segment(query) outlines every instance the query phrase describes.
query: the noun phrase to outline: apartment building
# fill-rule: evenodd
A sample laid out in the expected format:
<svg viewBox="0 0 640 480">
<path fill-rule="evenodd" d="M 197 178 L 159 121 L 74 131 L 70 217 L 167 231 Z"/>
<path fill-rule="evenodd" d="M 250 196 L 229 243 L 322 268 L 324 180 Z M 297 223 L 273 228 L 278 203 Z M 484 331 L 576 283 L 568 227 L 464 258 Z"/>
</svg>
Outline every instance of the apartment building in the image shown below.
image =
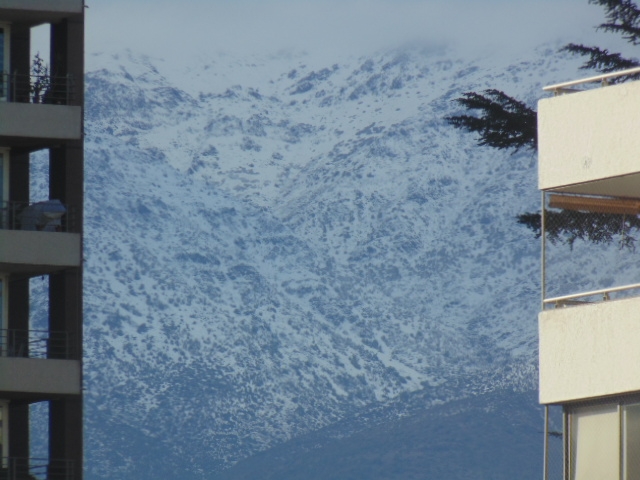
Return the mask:
<svg viewBox="0 0 640 480">
<path fill-rule="evenodd" d="M 640 68 L 547 87 L 555 96 L 539 101 L 538 121 L 539 145 L 539 187 L 543 193 L 543 244 L 542 311 L 539 316 L 539 399 L 547 413 L 554 408 L 562 410 L 560 422 L 545 421 L 545 478 L 585 479 L 640 479 L 640 283 L 638 216 L 640 209 L 640 81 L 618 82 L 626 76 L 640 73 Z M 556 442 L 562 442 L 559 468 L 549 458 Z M 566 272 L 570 265 L 576 266 L 575 272 Z M 572 238 L 569 231 L 579 232 Z"/>
<path fill-rule="evenodd" d="M 77 480 L 83 477 L 82 312 L 83 129 L 84 0 L 0 0 L 0 201 L 0 408 L 0 479 L 24 479 Z M 43 64 L 35 66 L 31 46 L 34 30 L 50 30 L 50 52 L 43 52 Z M 36 299 L 32 293 L 36 279 L 48 293 L 44 315 L 34 319 L 35 301 L 41 302 L 37 311 L 42 311 L 42 294 Z M 41 158 L 48 158 L 48 170 L 30 168 L 32 156 L 38 152 Z M 38 440 L 40 458 L 33 458 L 34 440 L 29 431 L 38 432 Z M 31 185 L 49 185 L 35 193 Z"/>
</svg>

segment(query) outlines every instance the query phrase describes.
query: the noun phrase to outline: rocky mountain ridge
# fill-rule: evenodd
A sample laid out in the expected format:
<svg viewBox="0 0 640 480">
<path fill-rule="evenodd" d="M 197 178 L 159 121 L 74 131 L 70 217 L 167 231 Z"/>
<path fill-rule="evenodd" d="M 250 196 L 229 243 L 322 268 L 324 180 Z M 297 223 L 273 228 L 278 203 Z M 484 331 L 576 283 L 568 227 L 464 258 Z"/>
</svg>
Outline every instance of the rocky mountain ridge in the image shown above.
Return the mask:
<svg viewBox="0 0 640 480">
<path fill-rule="evenodd" d="M 338 423 L 370 408 L 385 408 L 404 395 L 417 395 L 426 407 L 487 392 L 532 391 L 536 385 L 539 240 L 514 220 L 517 214 L 538 208 L 535 156 L 527 152 L 511 156 L 475 146 L 472 137 L 453 130 L 442 118 L 457 110 L 452 100 L 465 91 L 499 87 L 532 103 L 541 96 L 541 86 L 576 76 L 576 62 L 558 56 L 546 46 L 513 63 L 457 60 L 452 52 L 440 49 L 403 50 L 311 68 L 308 57 L 278 57 L 259 60 L 213 59 L 176 73 L 161 60 L 126 52 L 93 56 L 87 78 L 86 133 L 86 323 L 85 368 L 88 478 L 132 478 L 133 472 L 152 471 L 159 478 L 207 478 L 260 451 Z M 224 83 L 226 78 L 247 78 L 246 83 Z"/>
</svg>

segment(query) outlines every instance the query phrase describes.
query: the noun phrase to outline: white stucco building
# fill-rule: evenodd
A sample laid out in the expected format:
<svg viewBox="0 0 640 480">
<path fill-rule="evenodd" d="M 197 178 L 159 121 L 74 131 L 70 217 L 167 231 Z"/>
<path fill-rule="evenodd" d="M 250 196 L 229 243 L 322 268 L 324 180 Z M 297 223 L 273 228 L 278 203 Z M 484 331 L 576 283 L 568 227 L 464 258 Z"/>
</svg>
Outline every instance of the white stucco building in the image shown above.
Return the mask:
<svg viewBox="0 0 640 480">
<path fill-rule="evenodd" d="M 550 299 L 545 286 L 552 280 L 551 267 L 543 239 L 543 307 L 539 317 L 539 401 L 546 406 L 561 405 L 563 413 L 563 434 L 563 474 L 565 479 L 587 480 L 606 479 L 640 479 L 640 285 L 615 279 L 611 287 L 571 292 Z M 539 168 L 539 187 L 544 193 L 544 206 L 588 220 L 596 215 L 608 215 L 614 226 L 619 220 L 623 233 L 629 218 L 636 218 L 640 210 L 640 80 L 612 85 L 624 73 L 639 73 L 640 69 L 547 87 L 555 96 L 540 100 L 538 114 Z M 549 246 L 549 215 L 548 210 L 542 221 L 543 238 Z M 640 253 L 629 250 L 624 258 L 640 267 Z M 545 456 L 545 476 L 549 476 L 549 467 Z M 613 241 L 609 248 L 622 248 Z M 576 272 L 581 274 L 594 276 L 594 272 Z M 638 274 L 636 282 L 640 282 L 640 268 Z M 547 433 L 545 447 L 550 442 Z"/>
</svg>

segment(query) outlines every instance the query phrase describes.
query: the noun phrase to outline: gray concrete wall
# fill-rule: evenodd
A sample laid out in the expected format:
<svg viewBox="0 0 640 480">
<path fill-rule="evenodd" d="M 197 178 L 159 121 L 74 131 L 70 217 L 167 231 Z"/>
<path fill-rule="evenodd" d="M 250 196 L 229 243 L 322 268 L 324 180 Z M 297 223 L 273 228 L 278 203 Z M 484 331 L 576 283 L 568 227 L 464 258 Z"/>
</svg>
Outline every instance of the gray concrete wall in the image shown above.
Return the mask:
<svg viewBox="0 0 640 480">
<path fill-rule="evenodd" d="M 0 357 L 0 392 L 10 392 L 36 394 L 69 395 L 81 395 L 81 361 L 72 360 L 36 359 Z"/>
<path fill-rule="evenodd" d="M 77 267 L 81 265 L 81 234 L 72 233 L 5 230 L 0 230 L 0 264 L 9 265 L 23 265 L 69 267 Z"/>
<path fill-rule="evenodd" d="M 82 109 L 78 106 L 14 103 L 4 103 L 0 104 L 0 137 L 38 138 L 66 140 L 78 140 L 82 138 Z"/>
<path fill-rule="evenodd" d="M 83 0 L 9 0 L 2 0 L 0 3 L 0 9 L 10 9 L 49 12 L 74 13 L 81 13 L 83 8 Z"/>
</svg>

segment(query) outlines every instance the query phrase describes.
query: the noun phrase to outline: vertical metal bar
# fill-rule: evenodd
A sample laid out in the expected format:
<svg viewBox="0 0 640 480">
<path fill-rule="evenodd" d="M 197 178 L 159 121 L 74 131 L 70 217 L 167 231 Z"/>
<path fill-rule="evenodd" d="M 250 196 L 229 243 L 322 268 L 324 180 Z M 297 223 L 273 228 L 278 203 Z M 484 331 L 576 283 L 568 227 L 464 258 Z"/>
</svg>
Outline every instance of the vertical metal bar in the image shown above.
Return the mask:
<svg viewBox="0 0 640 480">
<path fill-rule="evenodd" d="M 570 465 L 570 458 L 571 454 L 570 450 L 571 436 L 569 426 L 569 415 L 567 414 L 566 407 L 563 407 L 563 480 L 568 480 L 571 472 Z"/>
<path fill-rule="evenodd" d="M 548 440 L 549 436 L 548 432 L 549 420 L 549 406 L 545 404 L 544 409 L 544 431 L 543 454 L 543 480 L 548 480 Z"/>
<path fill-rule="evenodd" d="M 540 228 L 541 234 L 541 311 L 543 311 L 545 307 L 544 305 L 544 301 L 546 297 L 546 234 L 545 229 L 546 229 L 545 200 L 545 193 L 543 190 L 541 193 L 541 224 Z"/>
<path fill-rule="evenodd" d="M 618 402 L 618 410 L 619 432 L 619 447 L 620 445 L 619 460 L 620 463 L 619 468 L 619 476 L 620 480 L 626 478 L 625 471 L 625 465 L 624 458 L 626 453 L 625 450 L 626 450 L 624 440 L 624 431 L 623 412 L 622 405 Z"/>
</svg>

